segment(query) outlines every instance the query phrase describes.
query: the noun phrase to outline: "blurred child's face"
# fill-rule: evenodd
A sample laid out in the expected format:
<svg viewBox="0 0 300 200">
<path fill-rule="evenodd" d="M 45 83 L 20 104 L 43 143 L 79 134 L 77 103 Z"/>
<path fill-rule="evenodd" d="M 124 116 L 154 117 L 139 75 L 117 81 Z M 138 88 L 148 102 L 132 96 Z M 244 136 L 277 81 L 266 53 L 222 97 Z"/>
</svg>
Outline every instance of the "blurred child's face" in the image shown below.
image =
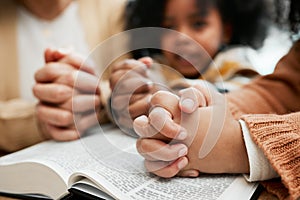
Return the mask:
<svg viewBox="0 0 300 200">
<path fill-rule="evenodd" d="M 186 38 L 181 34 L 177 34 L 165 33 L 162 37 L 162 49 L 167 49 L 173 51 L 179 52 L 179 54 L 184 56 L 187 60 L 176 54 L 165 51 L 164 54 L 170 65 L 181 73 L 186 77 L 190 78 L 194 78 L 198 77 L 200 72 L 204 70 L 211 60 L 209 56 L 212 58 L 215 56 L 224 40 L 223 27 L 222 21 L 218 11 L 213 7 L 208 8 L 204 13 L 200 13 L 198 4 L 196 6 L 196 0 L 168 0 L 166 5 L 165 16 L 163 20 L 163 27 L 175 30 L 187 36 Z M 200 50 L 198 44 L 207 52 L 207 54 Z M 193 42 L 187 37 L 189 37 L 195 41 Z M 193 66 L 190 62 L 191 62 L 195 65 Z M 197 69 L 194 66 L 196 65 Z"/>
</svg>

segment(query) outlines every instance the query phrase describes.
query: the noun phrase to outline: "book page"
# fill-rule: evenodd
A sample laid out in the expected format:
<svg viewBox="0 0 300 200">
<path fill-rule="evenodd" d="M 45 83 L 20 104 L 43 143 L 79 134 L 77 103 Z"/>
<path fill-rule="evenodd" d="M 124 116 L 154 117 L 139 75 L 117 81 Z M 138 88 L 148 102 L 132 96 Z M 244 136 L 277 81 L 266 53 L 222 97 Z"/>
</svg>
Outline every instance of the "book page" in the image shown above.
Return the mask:
<svg viewBox="0 0 300 200">
<path fill-rule="evenodd" d="M 127 174 L 123 172 L 114 171 L 109 171 L 108 173 L 100 172 L 96 169 L 92 171 L 82 171 L 81 175 L 88 178 L 93 181 L 96 186 L 116 199 L 141 199 L 150 200 L 155 199 L 159 200 L 180 199 L 184 200 L 189 199 L 218 200 L 231 200 L 250 199 L 258 184 L 247 183 L 243 177 L 234 175 L 210 175 L 204 174 L 197 178 L 187 178 L 177 177 L 168 179 L 160 178 L 146 173 L 142 174 Z"/>
<path fill-rule="evenodd" d="M 89 134 L 79 140 L 70 142 L 53 142 L 51 141 L 42 143 L 8 156 L 0 158 L 0 175 L 2 167 L 17 163 L 34 162 L 42 163 L 45 165 L 50 166 L 57 171 L 65 181 L 72 175 L 68 182 L 68 187 L 71 187 L 75 182 L 80 180 L 85 177 L 89 178 L 96 186 L 116 199 L 157 199 L 161 200 L 168 199 L 218 199 L 224 192 L 228 190 L 239 176 L 225 175 L 202 175 L 198 178 L 175 178 L 167 179 L 159 178 L 146 172 L 143 163 L 143 159 L 137 152 L 135 146 L 136 139 L 123 134 L 119 129 L 108 126 L 106 127 L 99 127 L 91 130 Z M 248 199 L 254 190 L 252 186 L 250 192 L 244 195 L 242 199 Z M 235 192 L 230 194 L 240 193 L 233 186 Z M 0 191 L 6 188 L 0 187 Z M 250 188 L 246 185 L 241 188 L 245 187 Z M 18 189 L 14 192 L 18 193 Z M 244 192 L 246 190 L 239 190 Z M 231 197 L 228 199 L 235 199 Z"/>
<path fill-rule="evenodd" d="M 31 193 L 44 191 L 46 195 L 56 199 L 61 195 L 67 192 L 67 182 L 72 173 L 84 168 L 90 163 L 94 165 L 98 163 L 90 154 L 84 145 L 82 141 L 91 137 L 91 140 L 97 141 L 97 139 L 92 138 L 102 134 L 96 134 L 84 137 L 79 140 L 68 142 L 61 142 L 47 141 L 6 156 L 0 158 L 0 175 L 1 179 L 6 181 L 0 181 L 0 191 L 11 193 Z M 103 128 L 110 129 L 113 127 L 111 126 L 103 127 Z M 47 186 L 49 183 L 53 185 L 52 187 Z M 43 176 L 41 178 L 37 175 Z"/>
<path fill-rule="evenodd" d="M 86 176 L 90 180 L 99 188 L 113 197 L 117 199 L 155 199 L 160 200 L 179 199 L 212 199 L 249 199 L 255 190 L 256 185 L 247 183 L 242 176 L 230 175 L 211 175 L 203 174 L 198 178 L 176 178 L 164 179 L 147 173 L 143 164 L 143 158 L 137 152 L 135 146 L 135 139 L 122 134 L 118 129 L 106 131 L 102 136 L 98 135 L 96 140 L 91 138 L 83 141 L 84 145 L 96 160 L 94 164 L 91 163 L 83 169 L 80 170 L 70 178 L 70 185 Z M 93 131 L 97 132 L 97 128 Z"/>
<path fill-rule="evenodd" d="M 93 141 L 97 144 L 97 141 L 101 141 L 102 136 L 101 134 L 97 134 L 98 132 L 102 132 L 108 130 L 113 129 L 113 126 L 106 126 L 99 130 L 98 128 L 96 133 L 91 131 L 91 134 L 86 137 L 83 137 L 78 140 L 65 142 L 46 141 L 14 153 L 1 157 L 0 158 L 0 166 L 11 165 L 23 163 L 40 163 L 44 165 L 48 166 L 52 168 L 67 182 L 70 175 L 76 171 L 85 167 L 89 163 L 95 163 L 94 159 L 89 152 L 89 149 L 85 145 L 84 140 Z M 98 135 L 101 137 L 97 140 Z"/>
</svg>

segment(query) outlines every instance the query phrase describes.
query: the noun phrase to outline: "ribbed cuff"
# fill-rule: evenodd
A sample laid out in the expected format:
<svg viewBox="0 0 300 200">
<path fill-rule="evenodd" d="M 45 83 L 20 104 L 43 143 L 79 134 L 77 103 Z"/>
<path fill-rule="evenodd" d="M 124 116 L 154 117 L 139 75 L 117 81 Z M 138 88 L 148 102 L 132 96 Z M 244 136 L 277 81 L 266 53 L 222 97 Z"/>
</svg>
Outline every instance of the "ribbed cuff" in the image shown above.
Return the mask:
<svg viewBox="0 0 300 200">
<path fill-rule="evenodd" d="M 250 133 L 252 139 L 264 153 L 272 166 L 275 170 L 280 176 L 282 182 L 289 191 L 292 199 L 296 199 L 300 197 L 300 182 L 299 184 L 300 164 L 300 112 L 292 113 L 293 114 L 283 115 L 266 114 L 264 115 L 246 115 L 241 117 L 246 123 Z"/>
<path fill-rule="evenodd" d="M 265 156 L 261 149 L 258 148 L 258 147 L 253 141 L 251 137 L 247 126 L 245 122 L 241 120 L 239 120 L 240 123 L 242 128 L 243 136 L 248 156 L 250 169 L 250 173 L 248 174 L 244 174 L 245 179 L 250 182 L 266 180 L 274 178 L 279 177 L 279 176 L 274 170 Z"/>
</svg>

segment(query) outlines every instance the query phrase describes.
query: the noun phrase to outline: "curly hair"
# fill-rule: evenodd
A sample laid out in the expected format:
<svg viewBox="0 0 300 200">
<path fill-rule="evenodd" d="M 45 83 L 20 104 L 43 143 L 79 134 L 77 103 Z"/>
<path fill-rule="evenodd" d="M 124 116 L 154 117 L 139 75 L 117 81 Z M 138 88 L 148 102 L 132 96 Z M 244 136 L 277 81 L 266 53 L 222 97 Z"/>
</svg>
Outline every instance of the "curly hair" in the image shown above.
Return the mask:
<svg viewBox="0 0 300 200">
<path fill-rule="evenodd" d="M 300 34 L 299 32 L 300 30 L 300 1 L 298 0 L 275 0 L 275 4 L 276 16 L 275 21 L 280 27 L 288 25 L 290 30 L 291 30 L 292 34 Z"/>
<path fill-rule="evenodd" d="M 196 0 L 199 12 L 205 11 L 212 6 L 218 10 L 221 16 L 223 23 L 231 24 L 233 33 L 230 41 L 228 45 L 247 45 L 256 48 L 261 47 L 267 34 L 268 27 L 267 25 L 270 21 L 270 13 L 264 0 L 253 0 L 249 1 L 239 0 Z M 164 12 L 168 0 L 132 0 L 129 4 L 126 10 L 126 30 L 137 28 L 146 27 L 162 27 L 162 21 L 164 17 Z"/>
</svg>

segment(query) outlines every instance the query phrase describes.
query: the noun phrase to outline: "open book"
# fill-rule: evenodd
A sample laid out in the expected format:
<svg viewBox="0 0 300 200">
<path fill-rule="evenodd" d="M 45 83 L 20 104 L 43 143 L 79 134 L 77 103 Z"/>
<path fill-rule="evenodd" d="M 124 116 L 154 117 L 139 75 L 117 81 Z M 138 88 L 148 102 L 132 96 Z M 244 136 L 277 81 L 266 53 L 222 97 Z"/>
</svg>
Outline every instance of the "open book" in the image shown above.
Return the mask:
<svg viewBox="0 0 300 200">
<path fill-rule="evenodd" d="M 9 155 L 0 158 L 0 192 L 8 194 L 23 195 L 29 197 L 38 197 L 42 198 L 58 199 L 62 198 L 71 191 L 77 191 L 95 197 L 106 199 L 153 199 L 164 200 L 175 199 L 179 200 L 194 199 L 250 199 L 258 185 L 245 182 L 244 177 L 232 175 L 202 175 L 198 178 L 179 178 L 164 179 L 150 174 L 145 171 L 143 164 L 143 158 L 136 153 L 135 144 L 135 139 L 121 133 L 120 130 L 111 126 L 93 129 L 89 134 L 79 140 L 70 142 L 59 142 L 47 141 Z"/>
</svg>

